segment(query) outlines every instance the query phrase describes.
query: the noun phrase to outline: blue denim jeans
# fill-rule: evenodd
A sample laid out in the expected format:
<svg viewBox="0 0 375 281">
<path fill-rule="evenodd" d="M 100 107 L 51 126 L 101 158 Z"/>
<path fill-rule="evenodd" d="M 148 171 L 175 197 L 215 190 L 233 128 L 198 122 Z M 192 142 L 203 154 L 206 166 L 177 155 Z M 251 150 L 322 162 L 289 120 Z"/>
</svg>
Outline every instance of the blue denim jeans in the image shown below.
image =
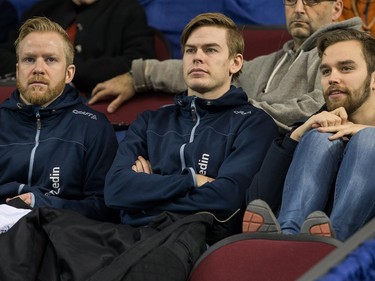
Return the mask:
<svg viewBox="0 0 375 281">
<path fill-rule="evenodd" d="M 307 216 L 314 211 L 318 210 L 325 211 L 332 187 L 334 190 L 334 194 L 332 210 L 330 214 L 330 220 L 339 240 L 344 241 L 372 218 L 375 214 L 375 128 L 366 128 L 356 134 L 345 144 L 341 139 L 332 141 L 327 138 L 332 134 L 326 133 L 321 133 L 316 130 L 312 130 L 304 134 L 297 147 L 285 181 L 281 209 L 278 217 L 283 233 L 290 234 L 297 234 Z"/>
</svg>

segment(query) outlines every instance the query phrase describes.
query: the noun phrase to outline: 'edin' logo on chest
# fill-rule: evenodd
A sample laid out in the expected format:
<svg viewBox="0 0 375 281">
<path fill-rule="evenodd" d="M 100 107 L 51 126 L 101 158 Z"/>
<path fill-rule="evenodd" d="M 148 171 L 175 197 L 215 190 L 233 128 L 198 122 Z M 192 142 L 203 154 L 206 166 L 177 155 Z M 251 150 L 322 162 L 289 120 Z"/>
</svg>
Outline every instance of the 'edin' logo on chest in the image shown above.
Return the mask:
<svg viewBox="0 0 375 281">
<path fill-rule="evenodd" d="M 202 154 L 201 160 L 200 158 L 198 161 L 199 170 L 198 172 L 199 174 L 206 175 L 206 173 L 208 166 L 209 159 L 210 155 L 208 154 Z"/>
</svg>

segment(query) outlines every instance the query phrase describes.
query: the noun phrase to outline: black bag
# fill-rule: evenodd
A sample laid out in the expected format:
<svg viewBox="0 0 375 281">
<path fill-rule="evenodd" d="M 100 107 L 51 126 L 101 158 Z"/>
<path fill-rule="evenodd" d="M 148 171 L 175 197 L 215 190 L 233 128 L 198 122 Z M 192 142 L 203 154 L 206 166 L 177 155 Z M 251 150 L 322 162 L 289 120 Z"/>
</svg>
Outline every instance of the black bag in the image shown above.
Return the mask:
<svg viewBox="0 0 375 281">
<path fill-rule="evenodd" d="M 181 216 L 169 213 L 162 213 L 149 226 L 136 228 L 124 225 L 94 221 L 68 210 L 61 210 L 44 208 L 34 210 L 24 217 L 5 234 L 0 235 L 0 247 L 2 251 L 0 258 L 0 280 L 77 281 L 85 280 L 116 281 L 124 280 L 185 281 L 188 277 L 192 267 L 197 259 L 206 249 L 206 229 L 213 223 L 213 216 L 209 214 L 197 214 L 186 216 Z"/>
<path fill-rule="evenodd" d="M 110 265 L 104 268 L 92 276 L 88 281 L 100 281 L 104 280 L 123 281 L 183 281 L 187 279 L 194 264 L 201 254 L 207 249 L 206 240 L 206 228 L 213 223 L 213 216 L 206 214 L 196 214 L 184 217 L 166 212 L 157 217 L 149 226 L 157 232 L 147 238 L 141 240 L 114 260 Z"/>
</svg>

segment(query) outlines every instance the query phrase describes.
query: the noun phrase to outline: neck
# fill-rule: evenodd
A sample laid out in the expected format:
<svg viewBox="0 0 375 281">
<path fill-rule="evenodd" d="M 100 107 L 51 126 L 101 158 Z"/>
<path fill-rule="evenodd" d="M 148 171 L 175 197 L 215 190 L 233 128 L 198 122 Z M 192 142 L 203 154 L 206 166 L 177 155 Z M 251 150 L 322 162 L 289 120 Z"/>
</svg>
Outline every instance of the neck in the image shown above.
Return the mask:
<svg viewBox="0 0 375 281">
<path fill-rule="evenodd" d="M 356 124 L 360 124 L 364 125 L 375 126 L 375 98 L 373 94 L 372 94 L 366 102 L 359 108 L 353 113 L 351 114 L 350 115 L 348 119 L 352 122 Z"/>
<path fill-rule="evenodd" d="M 188 96 L 196 96 L 203 99 L 212 100 L 217 99 L 224 95 L 230 88 L 230 84 L 228 85 L 224 85 L 218 88 L 211 89 L 210 91 L 204 91 L 206 92 L 200 91 L 197 89 L 195 90 L 191 88 L 188 88 Z"/>
</svg>

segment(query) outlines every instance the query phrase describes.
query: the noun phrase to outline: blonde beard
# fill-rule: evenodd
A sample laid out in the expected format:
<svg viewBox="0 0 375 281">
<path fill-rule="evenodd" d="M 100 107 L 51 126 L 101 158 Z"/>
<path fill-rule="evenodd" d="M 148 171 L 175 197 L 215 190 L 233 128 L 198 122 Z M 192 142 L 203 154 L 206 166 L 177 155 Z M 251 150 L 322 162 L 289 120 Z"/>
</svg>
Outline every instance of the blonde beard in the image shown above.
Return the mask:
<svg viewBox="0 0 375 281">
<path fill-rule="evenodd" d="M 19 81 L 17 81 L 17 87 L 20 93 L 24 100 L 30 104 L 38 106 L 42 106 L 50 103 L 58 97 L 63 91 L 65 87 L 65 80 L 61 80 L 54 88 L 49 88 L 48 86 L 46 90 L 43 94 L 39 86 L 33 86 L 30 88 L 23 87 Z"/>
</svg>

